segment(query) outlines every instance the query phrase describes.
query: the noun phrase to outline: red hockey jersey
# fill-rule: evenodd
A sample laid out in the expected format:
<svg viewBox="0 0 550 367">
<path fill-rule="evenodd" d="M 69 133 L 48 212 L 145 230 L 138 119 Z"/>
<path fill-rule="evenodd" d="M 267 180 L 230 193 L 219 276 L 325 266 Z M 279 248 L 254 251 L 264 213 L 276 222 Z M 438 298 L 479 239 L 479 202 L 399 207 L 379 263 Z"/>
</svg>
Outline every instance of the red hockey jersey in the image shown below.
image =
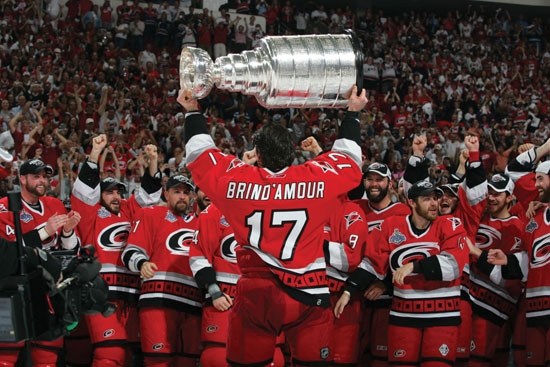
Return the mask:
<svg viewBox="0 0 550 367">
<path fill-rule="evenodd" d="M 133 228 L 128 239 L 128 244 L 122 255 L 123 262 L 132 272 L 139 272 L 141 264 L 146 261 L 154 262 L 158 268 L 153 277 L 149 279 L 144 279 L 140 291 L 138 307 L 167 307 L 200 315 L 203 299 L 202 293 L 199 289 L 189 266 L 189 255 L 197 223 L 197 217 L 193 215 L 183 217 L 175 214 L 168 208 L 164 206 L 155 206 L 142 209 L 133 223 Z"/>
<path fill-rule="evenodd" d="M 410 207 L 400 202 L 392 203 L 385 208 L 378 210 L 372 207 L 367 200 L 362 200 L 357 201 L 365 214 L 369 231 L 369 235 L 366 246 L 378 246 L 379 244 L 376 238 L 371 238 L 374 229 L 378 230 L 373 235 L 378 235 L 385 220 L 392 217 L 404 217 L 411 214 Z M 370 301 L 366 300 L 367 306 L 375 308 L 388 308 L 391 304 L 391 295 L 392 291 L 391 278 L 389 274 L 390 278 L 386 279 L 386 288 L 388 288 L 376 301 Z M 363 256 L 366 257 L 366 247 L 365 247 Z M 367 261 L 364 257 L 362 261 Z"/>
<path fill-rule="evenodd" d="M 71 202 L 72 208 L 80 213 L 83 218 L 79 224 L 78 229 L 84 245 L 93 245 L 98 260 L 102 265 L 100 272 L 102 277 L 109 286 L 109 299 L 119 299 L 137 302 L 140 284 L 139 273 L 129 271 L 124 265 L 121 258 L 122 251 L 126 247 L 132 221 L 141 208 L 158 203 L 161 193 L 160 184 L 157 191 L 149 193 L 144 187 L 148 187 L 145 183 L 149 178 L 144 177 L 142 184 L 128 200 L 123 199 L 120 203 L 120 211 L 117 215 L 112 213 L 100 204 L 101 194 L 99 176 L 97 165 L 85 162 L 73 187 Z"/>
<path fill-rule="evenodd" d="M 550 245 L 550 210 L 548 207 L 539 211 L 535 217 L 529 220 L 525 227 L 526 236 L 525 241 L 526 254 L 529 260 L 524 262 L 519 258 L 517 264 L 520 268 L 520 273 L 525 277 L 528 273 L 525 294 L 526 302 L 526 311 L 527 325 L 533 327 L 550 324 L 550 309 L 548 305 L 550 301 L 550 279 L 548 275 L 550 268 L 550 254 L 547 250 Z M 523 207 L 527 208 L 531 200 L 535 200 L 539 196 L 534 183 L 536 178 L 533 172 L 536 156 L 535 147 L 516 157 L 506 168 L 506 172 L 515 182 L 514 194 Z"/>
<path fill-rule="evenodd" d="M 56 214 L 66 214 L 67 212 L 65 207 L 59 199 L 47 196 L 43 196 L 38 199 L 38 208 L 33 208 L 22 199 L 23 206 L 20 215 L 21 229 L 24 234 L 34 229 L 39 230 L 45 226 L 49 218 Z M 0 236 L 10 241 L 16 241 L 13 212 L 8 212 L 8 197 L 0 198 Z M 68 238 L 61 238 L 62 228 L 59 228 L 54 235 L 42 241 L 42 249 L 72 249 L 77 247 L 79 243 L 79 239 L 75 234 Z"/>
<path fill-rule="evenodd" d="M 348 191 L 358 186 L 361 177 L 360 166 L 361 151 L 357 143 L 347 139 L 336 139 L 333 150 L 301 165 L 290 166 L 278 172 L 272 172 L 267 169 L 248 165 L 234 156 L 225 154 L 217 149 L 209 135 L 203 133 L 192 136 L 186 145 L 188 167 L 196 183 L 221 210 L 234 230 L 235 237 L 240 246 L 237 251 L 241 272 L 260 266 L 267 267 L 279 278 L 285 290 L 295 298 L 306 304 L 329 307 L 329 293 L 323 244 L 323 230 L 330 217 L 331 211 L 341 205 Z M 199 126 L 204 117 L 197 114 L 186 116 L 188 126 Z M 257 256 L 261 259 L 261 265 L 256 260 Z"/>
<path fill-rule="evenodd" d="M 523 264 L 522 271 L 523 274 L 528 274 L 526 286 L 526 301 L 527 307 L 526 314 L 528 326 L 533 326 L 548 325 L 550 322 L 550 309 L 547 304 L 550 304 L 550 279 L 548 275 L 550 268 L 550 252 L 547 251 L 550 246 L 550 207 L 543 210 L 539 211 L 537 215 L 528 222 L 525 228 L 526 236 L 526 248 L 528 256 L 528 270 Z"/>
<path fill-rule="evenodd" d="M 347 201 L 333 211 L 330 221 L 325 227 L 325 234 L 327 239 L 325 251 L 328 261 L 327 273 L 329 282 L 329 288 L 332 293 L 339 293 L 343 287 L 348 276 L 348 273 L 354 270 L 360 263 L 368 235 L 367 224 L 361 209 L 355 202 Z"/>
<path fill-rule="evenodd" d="M 493 266 L 487 263 L 487 251 L 491 249 L 500 249 L 506 254 L 518 253 L 524 250 L 524 223 L 516 216 L 511 216 L 505 219 L 492 218 L 487 214 L 482 220 L 476 235 L 475 246 L 485 251 L 476 262 L 471 263 L 469 282 L 469 295 L 474 312 L 479 315 L 497 324 L 503 324 L 515 313 L 516 305 L 522 289 L 521 280 L 508 280 L 503 277 L 501 266 Z"/>
<path fill-rule="evenodd" d="M 224 293 L 232 297 L 236 295 L 236 285 L 237 281 L 240 276 L 240 271 L 237 263 L 236 250 L 238 245 L 234 237 L 233 231 L 225 217 L 215 205 L 211 204 L 199 215 L 198 222 L 198 229 L 196 235 L 196 245 L 191 247 L 190 252 L 190 267 L 200 287 L 205 288 L 214 282 L 216 282 Z M 197 274 L 201 272 L 206 274 L 210 271 L 215 271 L 215 279 L 206 279 L 205 284 L 201 286 L 200 275 L 197 278 Z M 209 298 L 208 293 L 205 297 Z"/>
<path fill-rule="evenodd" d="M 392 217 L 385 220 L 376 238 L 380 246 L 367 246 L 367 256 L 361 264 L 361 268 L 381 279 L 385 277 L 389 268 L 392 272 L 410 262 L 416 261 L 422 263 L 423 273 L 411 275 L 405 278 L 405 285 L 395 285 L 390 315 L 390 323 L 397 325 L 416 327 L 455 325 L 460 324 L 460 279 L 463 267 L 468 259 L 468 249 L 464 241 L 465 231 L 460 218 L 449 216 L 442 216 L 433 221 L 430 226 L 419 234 L 415 233 L 409 217 Z"/>
</svg>

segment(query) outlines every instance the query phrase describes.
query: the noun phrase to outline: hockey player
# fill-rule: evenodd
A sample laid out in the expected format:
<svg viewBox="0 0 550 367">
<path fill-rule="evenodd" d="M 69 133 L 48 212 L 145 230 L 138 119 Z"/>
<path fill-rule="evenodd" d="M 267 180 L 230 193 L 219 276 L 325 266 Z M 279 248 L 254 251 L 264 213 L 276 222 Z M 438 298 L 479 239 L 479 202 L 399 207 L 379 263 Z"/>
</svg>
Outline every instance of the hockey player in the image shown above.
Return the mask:
<svg viewBox="0 0 550 367">
<path fill-rule="evenodd" d="M 441 185 L 437 190 L 440 215 L 452 215 L 460 219 L 468 236 L 473 239 L 476 233 L 485 208 L 487 195 L 487 186 L 486 175 L 479 154 L 479 139 L 475 136 L 470 135 L 465 137 L 464 142 L 466 149 L 461 152 L 459 159 L 459 165 L 452 179 L 461 183 Z M 472 317 L 470 301 L 468 294 L 469 284 L 469 265 L 468 262 L 463 270 L 463 276 L 461 284 L 461 321 L 457 346 L 456 366 L 466 366 L 469 358 L 471 341 L 471 321 Z M 414 138 L 412 147 L 413 153 L 405 172 L 405 192 L 412 182 L 429 179 L 429 162 L 424 156 L 424 150 L 427 144 L 426 137 L 422 135 Z"/>
<path fill-rule="evenodd" d="M 340 205 L 345 194 L 360 183 L 361 152 L 357 140 L 360 135 L 357 114 L 367 103 L 365 90 L 358 96 L 356 86 L 351 91 L 347 116 L 340 126 L 340 138 L 336 140 L 332 150 L 302 165 L 290 166 L 295 155 L 291 137 L 286 127 L 268 123 L 257 136 L 255 142 L 259 166 L 248 166 L 237 158 L 220 152 L 207 132 L 205 117 L 198 112 L 199 106 L 189 91 L 182 91 L 177 99 L 187 111 L 186 122 L 186 155 L 189 169 L 195 180 L 232 225 L 239 248 L 237 252 L 238 262 L 242 275 L 237 285 L 237 294 L 229 322 L 228 361 L 231 366 L 267 365 L 272 361 L 277 335 L 283 330 L 289 344 L 294 366 L 316 365 L 328 365 L 332 359 L 330 351 L 330 333 L 326 325 L 332 322 L 325 260 L 322 243 L 323 228 L 330 216 L 330 208 Z"/>
<path fill-rule="evenodd" d="M 368 230 L 362 209 L 356 202 L 346 201 L 334 209 L 329 221 L 325 226 L 325 255 L 328 264 L 327 273 L 331 298 L 331 307 L 335 306 L 349 273 L 354 270 L 360 263 L 368 234 Z M 332 337 L 333 361 L 333 366 L 354 365 L 359 362 L 360 354 L 361 323 L 363 316 L 363 310 L 362 297 L 358 296 L 351 300 L 347 311 L 344 317 L 334 320 L 331 333 Z M 301 144 L 303 150 L 310 152 L 316 157 L 322 150 L 315 137 L 307 137 Z"/>
<path fill-rule="evenodd" d="M 543 161 L 537 165 L 537 163 L 550 153 L 550 139 L 539 147 L 531 147 L 519 155 L 507 166 L 506 173 L 514 179 L 516 185 L 514 192 L 520 203 L 526 208 L 537 192 L 540 201 L 545 204 L 525 226 L 525 237 L 526 250 L 523 254 L 529 259 L 524 262 L 521 253 L 506 254 L 500 249 L 489 250 L 487 260 L 490 264 L 503 266 L 503 276 L 508 279 L 522 279 L 527 275 L 525 295 L 526 313 L 526 361 L 517 361 L 519 365 L 536 366 L 545 366 L 550 357 L 550 334 L 549 330 L 550 320 L 550 311 L 547 306 L 550 299 L 550 282 L 547 275 L 550 264 L 550 258 L 546 253 L 546 249 L 550 243 L 550 209 L 547 204 L 550 200 L 550 161 Z"/>
<path fill-rule="evenodd" d="M 165 185 L 164 196 L 166 200 L 166 206 L 156 206 L 142 209 L 134 221 L 132 230 L 128 239 L 128 244 L 122 255 L 123 262 L 133 272 L 139 271 L 143 279 L 138 302 L 141 343 L 145 366 L 168 367 L 176 365 L 180 367 L 194 367 L 200 358 L 200 346 L 201 310 L 203 299 L 202 293 L 194 279 L 189 264 L 189 254 L 197 224 L 197 217 L 191 212 L 190 201 L 194 195 L 195 187 L 188 178 L 182 175 L 176 175 L 169 178 Z"/>
<path fill-rule="evenodd" d="M 507 175 L 494 174 L 488 184 L 489 188 L 487 212 L 482 219 L 476 235 L 475 247 L 471 247 L 471 253 L 477 258 L 470 265 L 470 279 L 469 295 L 473 311 L 471 353 L 469 366 L 476 367 L 489 367 L 494 357 L 497 346 L 500 341 L 498 336 L 509 337 L 507 330 L 507 322 L 515 313 L 517 304 L 522 288 L 520 280 L 504 280 L 500 267 L 495 267 L 487 263 L 487 255 L 491 249 L 500 249 L 506 254 L 518 253 L 524 250 L 524 222 L 518 217 L 510 214 L 510 208 L 512 204 L 514 185 L 511 179 Z"/>
<path fill-rule="evenodd" d="M 130 360 L 126 354 L 128 342 L 134 351 L 139 348 L 139 329 L 137 317 L 137 304 L 140 283 L 139 274 L 128 270 L 121 261 L 121 254 L 127 244 L 131 223 L 140 208 L 156 204 L 160 200 L 161 188 L 160 172 L 158 172 L 157 149 L 154 145 L 148 145 L 143 149 L 150 163 L 141 181 L 141 185 L 128 200 L 122 198 L 126 188 L 122 182 L 110 177 L 100 180 L 98 161 L 101 154 L 107 145 L 107 137 L 103 134 L 93 138 L 91 151 L 88 158 L 84 163 L 74 185 L 71 199 L 72 207 L 84 215 L 86 220 L 81 222 L 78 227 L 84 244 L 91 245 L 95 248 L 98 261 L 102 263 L 101 275 L 109 287 L 109 299 L 117 304 L 117 312 L 108 317 L 104 317 L 100 314 L 92 314 L 85 317 L 91 340 L 94 348 L 93 367 L 123 366 L 126 360 Z"/>
<path fill-rule="evenodd" d="M 428 181 L 419 181 L 411 186 L 408 192 L 408 201 L 412 214 L 406 217 L 393 217 L 385 220 L 377 237 L 373 236 L 375 232 L 371 232 L 370 240 L 380 241 L 377 247 L 367 247 L 367 257 L 363 259 L 360 268 L 348 277 L 346 289 L 335 307 L 335 316 L 340 317 L 351 296 L 351 291 L 364 290 L 377 278 L 382 279 L 386 276 L 388 268 L 392 271 L 394 288 L 388 331 L 388 355 L 390 364 L 398 364 L 402 366 L 414 366 L 433 367 L 445 365 L 454 366 L 456 343 L 460 321 L 460 278 L 463 267 L 467 260 L 468 250 L 464 240 L 465 234 L 461 219 L 450 216 L 438 216 L 438 205 L 434 186 Z"/>
<path fill-rule="evenodd" d="M 391 274 L 382 281 L 377 279 L 365 292 L 366 308 L 362 322 L 363 328 L 362 362 L 364 366 L 381 367 L 388 366 L 387 347 L 387 328 L 391 303 L 391 295 L 392 291 Z M 392 184 L 391 171 L 387 165 L 376 162 L 369 165 L 364 172 L 363 179 L 367 200 L 363 199 L 357 200 L 364 213 L 369 232 L 375 229 L 380 229 L 385 219 L 395 216 L 405 216 L 410 214 L 410 208 L 405 204 L 398 202 L 392 202 L 389 190 Z M 376 241 L 367 240 L 367 246 L 379 246 Z"/>
<path fill-rule="evenodd" d="M 75 211 L 67 212 L 62 202 L 57 198 L 46 196 L 49 177 L 53 174 L 53 169 L 39 159 L 31 159 L 24 162 L 19 169 L 19 176 L 23 208 L 20 214 L 22 232 L 26 233 L 36 229 L 42 241 L 42 249 L 50 250 L 61 249 L 75 249 L 80 242 L 75 229 L 81 218 L 80 214 Z M 58 354 L 63 347 L 63 338 L 59 338 L 53 341 L 31 341 L 31 356 L 34 366 L 40 367 L 55 366 L 58 359 Z M 10 241 L 15 241 L 15 228 L 13 222 L 13 213 L 8 212 L 8 199 L 5 197 L 0 200 L 0 236 Z M 24 343 L 13 344 L 3 343 L 0 347 L 0 364 L 7 366 L 13 366 Z"/>
</svg>

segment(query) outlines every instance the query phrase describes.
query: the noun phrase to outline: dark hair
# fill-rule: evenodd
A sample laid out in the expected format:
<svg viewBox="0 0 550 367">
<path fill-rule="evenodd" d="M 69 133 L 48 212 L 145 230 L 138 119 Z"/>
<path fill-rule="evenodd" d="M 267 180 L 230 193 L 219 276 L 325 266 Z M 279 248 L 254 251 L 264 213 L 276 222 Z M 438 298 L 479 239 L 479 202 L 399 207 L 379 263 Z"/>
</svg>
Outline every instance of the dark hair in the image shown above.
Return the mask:
<svg viewBox="0 0 550 367">
<path fill-rule="evenodd" d="M 278 171 L 292 164 L 294 157 L 294 150 L 291 136 L 288 130 L 282 125 L 271 123 L 269 123 L 262 127 L 262 128 L 254 138 L 254 144 L 260 156 L 262 166 L 272 171 Z"/>
</svg>

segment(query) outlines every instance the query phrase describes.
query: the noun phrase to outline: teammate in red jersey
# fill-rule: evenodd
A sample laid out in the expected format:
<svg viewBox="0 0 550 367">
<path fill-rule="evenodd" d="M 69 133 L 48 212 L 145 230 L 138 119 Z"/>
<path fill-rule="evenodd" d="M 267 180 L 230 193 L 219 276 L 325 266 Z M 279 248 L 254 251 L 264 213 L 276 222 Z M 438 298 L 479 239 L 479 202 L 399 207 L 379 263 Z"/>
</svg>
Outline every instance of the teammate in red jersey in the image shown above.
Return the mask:
<svg viewBox="0 0 550 367">
<path fill-rule="evenodd" d="M 525 242 L 528 262 L 524 263 L 518 254 L 505 254 L 502 250 L 496 249 L 490 250 L 488 256 L 488 263 L 496 265 L 502 265 L 507 278 L 514 279 L 521 279 L 527 275 L 525 295 L 526 309 L 526 321 L 527 325 L 525 341 L 526 345 L 526 351 L 525 360 L 517 361 L 519 365 L 538 366 L 544 366 L 550 358 L 550 309 L 546 306 L 550 300 L 550 282 L 548 275 L 550 260 L 546 250 L 550 244 L 550 209 L 547 205 L 550 201 L 550 161 L 544 161 L 535 166 L 541 160 L 550 153 L 550 139 L 539 147 L 529 147 L 507 166 L 506 173 L 514 179 L 516 186 L 514 192 L 519 202 L 526 207 L 538 191 L 539 200 L 545 204 L 525 226 L 526 237 Z"/>
<path fill-rule="evenodd" d="M 139 329 L 137 311 L 137 305 L 140 281 L 139 274 L 129 271 L 122 262 L 121 254 L 127 244 L 127 240 L 132 221 L 140 208 L 159 203 L 161 191 L 161 175 L 158 169 L 157 147 L 148 144 L 144 150 L 149 162 L 148 168 L 141 181 L 141 185 L 128 200 L 122 198 L 126 185 L 113 178 L 100 179 L 98 160 L 102 151 L 107 146 L 107 137 L 103 134 L 93 138 L 91 153 L 81 169 L 74 185 L 71 199 L 72 208 L 80 212 L 87 220 L 80 222 L 78 229 L 84 244 L 93 246 L 96 250 L 95 254 L 102 265 L 100 274 L 109 286 L 109 299 L 117 304 L 117 312 L 107 318 L 98 313 L 85 316 L 92 343 L 94 347 L 93 367 L 106 366 L 123 366 L 127 357 L 125 351 L 127 343 L 131 343 L 133 348 L 139 347 Z"/>
<path fill-rule="evenodd" d="M 210 205 L 200 213 L 198 221 L 198 228 L 196 236 L 196 246 L 192 246 L 190 252 L 190 265 L 198 285 L 206 292 L 206 303 L 203 307 L 202 319 L 201 338 L 204 348 L 201 354 L 201 366 L 206 367 L 224 366 L 226 362 L 226 348 L 228 333 L 228 319 L 236 292 L 236 283 L 241 274 L 237 264 L 236 250 L 238 245 L 234 238 L 233 230 L 222 213 L 214 205 Z M 278 347 L 274 356 L 274 361 L 270 366 L 279 367 L 284 366 L 284 359 L 281 351 Z"/>
<path fill-rule="evenodd" d="M 486 205 L 487 191 L 486 175 L 479 154 L 479 139 L 475 136 L 466 136 L 464 142 L 466 149 L 461 152 L 459 166 L 453 176 L 453 180 L 461 183 L 441 185 L 437 190 L 438 194 L 439 214 L 456 216 L 460 219 L 468 236 L 473 239 L 477 230 Z M 463 277 L 461 287 L 461 321 L 457 346 L 456 366 L 466 366 L 470 355 L 471 333 L 471 306 L 468 294 L 469 280 L 469 264 L 466 264 L 463 270 Z M 412 145 L 413 154 L 410 159 L 404 175 L 405 183 L 405 190 L 414 182 L 429 178 L 429 163 L 424 156 L 424 150 L 427 144 L 426 136 L 415 136 Z"/>
<path fill-rule="evenodd" d="M 73 249 L 77 247 L 79 242 L 75 229 L 81 218 L 80 214 L 75 211 L 67 212 L 62 202 L 57 198 L 45 196 L 49 175 L 53 174 L 53 169 L 38 158 L 24 161 L 19 170 L 19 178 L 21 186 L 21 195 L 23 206 L 20 216 L 22 233 L 38 230 L 43 249 Z M 63 338 L 59 338 L 53 341 L 31 341 L 31 356 L 34 366 L 54 366 L 57 362 L 59 352 L 63 347 Z M 8 201 L 5 197 L 0 200 L 0 236 L 11 241 L 15 241 L 15 231 L 13 221 L 13 213 L 8 212 Z M 3 342 L 0 346 L 0 363 L 6 366 L 13 366 L 24 343 L 12 344 Z"/>
<path fill-rule="evenodd" d="M 329 221 L 325 226 L 325 255 L 328 263 L 327 272 L 331 297 L 331 307 L 334 307 L 343 288 L 349 272 L 353 271 L 360 263 L 368 234 L 368 228 L 361 208 L 356 202 L 346 201 L 339 207 L 334 209 Z M 334 320 L 331 332 L 332 336 L 333 366 L 352 365 L 359 363 L 361 347 L 360 341 L 361 323 L 363 315 L 362 297 L 354 297 L 344 317 Z M 316 156 L 323 151 L 314 137 L 307 137 L 301 144 L 303 150 L 309 151 Z"/>
<path fill-rule="evenodd" d="M 191 212 L 190 201 L 196 189 L 189 179 L 181 174 L 168 178 L 164 193 L 167 206 L 156 206 L 142 209 L 134 221 L 132 230 L 128 239 L 128 244 L 122 255 L 123 262 L 133 272 L 139 271 L 144 279 L 140 291 L 139 304 L 139 315 L 141 343 L 145 366 L 165 367 L 174 366 L 189 367 L 197 365 L 200 355 L 200 344 L 201 310 L 203 299 L 202 293 L 194 279 L 189 264 L 189 254 L 197 224 L 197 217 Z"/>
<path fill-rule="evenodd" d="M 363 365 L 375 367 L 383 367 L 388 366 L 387 347 L 387 328 L 391 303 L 391 296 L 392 290 L 391 273 L 383 280 L 375 280 L 371 286 L 365 291 L 366 307 L 363 319 L 363 351 L 362 361 Z M 387 165 L 375 162 L 367 167 L 363 175 L 363 182 L 367 198 L 356 201 L 362 208 L 367 222 L 369 233 L 375 229 L 380 230 L 385 219 L 395 216 L 406 216 L 410 214 L 410 208 L 405 204 L 398 202 L 392 202 L 389 190 L 391 184 L 391 171 Z M 367 239 L 367 245 L 376 247 L 380 244 L 375 240 Z"/>
<path fill-rule="evenodd" d="M 518 217 L 510 214 L 510 209 L 513 199 L 514 184 L 507 175 L 494 174 L 488 184 L 489 190 L 487 213 L 482 219 L 476 235 L 475 247 L 471 247 L 471 252 L 475 257 L 470 266 L 470 276 L 469 295 L 473 311 L 471 353 L 469 366 L 478 367 L 489 367 L 494 360 L 497 347 L 500 343 L 504 345 L 509 344 L 508 321 L 516 312 L 518 300 L 522 292 L 521 280 L 507 280 L 503 275 L 500 267 L 496 267 L 487 263 L 487 255 L 491 249 L 501 249 L 506 255 L 513 254 L 524 258 L 524 222 Z"/>
<path fill-rule="evenodd" d="M 382 225 L 376 240 L 381 242 L 378 247 L 367 247 L 367 256 L 356 271 L 348 278 L 346 288 L 335 309 L 336 316 L 341 317 L 344 307 L 349 301 L 351 291 L 366 289 L 376 278 L 383 279 L 389 268 L 393 274 L 394 289 L 388 331 L 388 355 L 390 364 L 431 367 L 446 365 L 453 366 L 456 352 L 456 342 L 460 320 L 460 278 L 463 267 L 467 260 L 468 250 L 464 242 L 465 234 L 460 218 L 448 216 L 438 217 L 438 205 L 434 186 L 428 181 L 419 181 L 411 186 L 408 192 L 408 202 L 413 214 L 406 217 L 394 217 L 386 219 Z"/>
<path fill-rule="evenodd" d="M 199 107 L 189 91 L 182 91 L 177 100 L 186 108 L 186 154 L 188 167 L 197 183 L 232 225 L 239 247 L 237 251 L 238 263 L 242 273 L 237 286 L 237 294 L 229 322 L 228 361 L 231 366 L 262 366 L 271 363 L 278 334 L 284 330 L 295 367 L 311 364 L 328 365 L 332 359 L 330 351 L 330 330 L 326 327 L 332 320 L 323 244 L 323 228 L 331 215 L 328 209 L 340 205 L 347 192 L 358 185 L 360 178 L 361 153 L 358 140 L 360 136 L 357 114 L 367 103 L 365 90 L 358 97 L 357 88 L 353 86 L 349 103 L 349 110 L 339 129 L 339 138 L 335 142 L 332 150 L 298 166 L 290 166 L 295 155 L 290 134 L 283 125 L 267 124 L 254 139 L 258 160 L 258 166 L 247 165 L 237 158 L 219 151 L 208 133 L 204 116 L 198 112 Z"/>
</svg>

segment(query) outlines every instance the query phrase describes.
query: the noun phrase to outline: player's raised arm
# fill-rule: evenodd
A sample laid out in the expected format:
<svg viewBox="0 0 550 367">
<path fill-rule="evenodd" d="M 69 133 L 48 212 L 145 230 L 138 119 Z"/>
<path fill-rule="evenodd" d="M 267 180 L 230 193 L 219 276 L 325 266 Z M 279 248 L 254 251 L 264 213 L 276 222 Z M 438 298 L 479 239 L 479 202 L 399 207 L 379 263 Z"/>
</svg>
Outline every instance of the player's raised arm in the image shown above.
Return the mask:
<svg viewBox="0 0 550 367">
<path fill-rule="evenodd" d="M 178 96 L 177 101 L 186 109 L 185 122 L 185 136 L 186 158 L 187 165 L 192 162 L 202 153 L 207 150 L 216 148 L 215 144 L 208 131 L 205 117 L 201 114 L 198 102 L 192 95 L 190 91 L 181 90 Z"/>
<path fill-rule="evenodd" d="M 351 157 L 360 166 L 362 162 L 362 156 L 360 146 L 360 138 L 359 113 L 365 106 L 368 101 L 364 88 L 358 96 L 357 93 L 357 86 L 353 85 L 349 99 L 348 110 L 340 126 L 338 138 L 334 143 L 332 150 L 344 153 Z"/>
</svg>

